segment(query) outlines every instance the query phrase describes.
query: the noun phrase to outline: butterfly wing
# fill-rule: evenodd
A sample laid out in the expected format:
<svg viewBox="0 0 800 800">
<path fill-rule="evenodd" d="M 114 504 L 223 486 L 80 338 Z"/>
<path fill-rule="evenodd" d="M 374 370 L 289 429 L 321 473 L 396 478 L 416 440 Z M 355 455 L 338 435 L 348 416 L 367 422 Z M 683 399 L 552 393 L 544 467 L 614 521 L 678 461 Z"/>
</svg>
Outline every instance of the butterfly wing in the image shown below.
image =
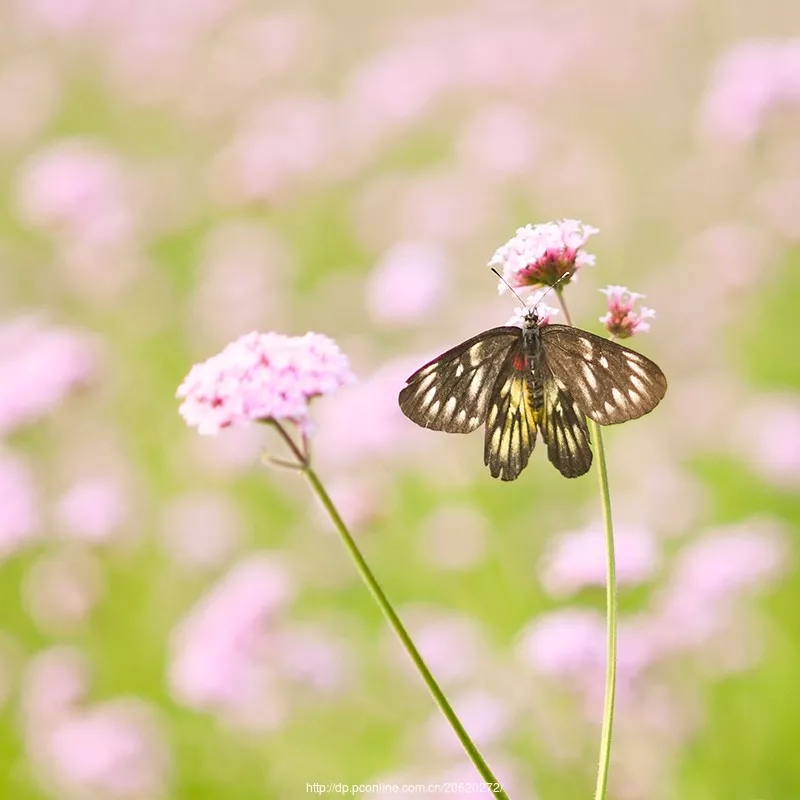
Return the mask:
<svg viewBox="0 0 800 800">
<path fill-rule="evenodd" d="M 567 387 L 555 377 L 545 363 L 543 367 L 543 405 L 539 421 L 543 438 L 547 445 L 549 459 L 562 475 L 568 478 L 578 477 L 586 473 L 592 465 L 592 452 L 589 441 L 589 435 L 585 417 Z"/>
<path fill-rule="evenodd" d="M 536 441 L 537 429 L 536 415 L 531 401 L 532 377 L 521 336 L 511 349 L 502 364 L 493 387 L 486 420 L 484 462 L 489 468 L 492 476 L 506 481 L 515 480 L 527 464 Z"/>
<path fill-rule="evenodd" d="M 666 377 L 656 364 L 642 355 L 617 343 L 571 326 L 552 324 L 543 327 L 541 334 L 547 364 L 557 385 L 572 396 L 578 409 L 600 425 L 616 424 L 637 418 L 651 411 L 665 395 L 667 387 Z"/>
<path fill-rule="evenodd" d="M 407 386 L 402 389 L 399 396 L 399 405 L 404 414 L 419 426 L 452 433 L 469 433 L 485 421 L 490 396 L 509 349 L 517 342 L 521 342 L 522 334 L 520 328 L 507 326 L 488 330 L 460 344 L 424 365 L 407 379 Z"/>
</svg>

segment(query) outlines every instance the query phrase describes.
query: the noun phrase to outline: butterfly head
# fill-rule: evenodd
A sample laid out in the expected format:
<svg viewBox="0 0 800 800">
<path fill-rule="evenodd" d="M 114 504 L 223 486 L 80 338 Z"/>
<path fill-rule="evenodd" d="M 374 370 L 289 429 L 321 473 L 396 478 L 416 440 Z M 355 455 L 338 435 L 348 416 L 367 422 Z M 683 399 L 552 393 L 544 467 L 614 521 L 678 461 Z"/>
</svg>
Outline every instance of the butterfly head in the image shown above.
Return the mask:
<svg viewBox="0 0 800 800">
<path fill-rule="evenodd" d="M 549 324 L 553 316 L 558 313 L 558 309 L 549 306 L 538 300 L 526 303 L 521 307 L 515 308 L 515 313 L 505 324 L 512 325 L 522 328 L 529 335 L 543 327 Z"/>
<path fill-rule="evenodd" d="M 523 328 L 526 329 L 538 328 L 544 325 L 548 324 L 552 309 L 548 309 L 548 313 L 543 313 L 538 310 L 538 302 L 537 304 L 526 309 L 523 316 Z"/>
</svg>

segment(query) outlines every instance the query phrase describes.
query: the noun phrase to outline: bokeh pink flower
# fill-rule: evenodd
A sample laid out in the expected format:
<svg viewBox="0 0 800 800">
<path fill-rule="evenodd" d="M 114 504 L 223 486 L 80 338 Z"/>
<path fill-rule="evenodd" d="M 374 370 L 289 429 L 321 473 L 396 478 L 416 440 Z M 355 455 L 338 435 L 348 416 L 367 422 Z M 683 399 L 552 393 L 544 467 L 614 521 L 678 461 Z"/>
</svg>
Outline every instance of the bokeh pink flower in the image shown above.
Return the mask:
<svg viewBox="0 0 800 800">
<path fill-rule="evenodd" d="M 21 723 L 27 757 L 34 768 L 34 777 L 41 787 L 57 797 L 112 797 L 118 800 L 155 800 L 169 791 L 172 773 L 172 760 L 160 713 L 150 703 L 135 697 L 117 697 L 93 705 L 86 702 L 92 681 L 92 670 L 88 659 L 82 651 L 66 647 L 54 647 L 37 654 L 28 664 L 23 675 Z"/>
<path fill-rule="evenodd" d="M 127 800 L 162 797 L 169 789 L 172 763 L 157 712 L 150 705 L 138 700 L 120 698 L 102 703 L 59 720 L 51 730 L 42 734 L 39 745 L 43 752 L 38 756 L 51 763 L 44 765 L 44 774 L 60 793 L 82 796 L 91 793 Z"/>
<path fill-rule="evenodd" d="M 554 597 L 567 597 L 587 587 L 604 587 L 606 580 L 606 554 L 604 532 L 601 524 L 597 523 L 580 530 L 563 533 L 550 542 L 540 562 L 539 574 L 542 585 L 547 593 Z M 634 586 L 647 582 L 653 578 L 659 565 L 660 555 L 656 539 L 651 532 L 637 526 L 617 525 L 614 532 L 615 538 L 617 580 L 620 587 Z"/>
<path fill-rule="evenodd" d="M 42 317 L 32 315 L 19 318 L 0 326 L 0 371 L 5 378 L 0 385 L 0 434 L 33 422 L 57 408 L 71 391 L 84 385 L 94 376 L 97 364 L 97 349 L 95 340 L 80 332 L 60 327 L 46 325 Z"/>
<path fill-rule="evenodd" d="M 417 438 L 409 435 L 405 419 L 397 406 L 396 397 L 398 388 L 418 365 L 418 359 L 402 357 L 389 361 L 365 377 L 344 396 L 334 397 L 319 410 L 319 430 L 316 436 L 315 449 L 320 461 L 342 468 L 353 467 L 379 459 L 406 455 L 417 451 L 421 446 Z M 358 427 L 351 424 L 354 419 L 359 421 Z"/>
<path fill-rule="evenodd" d="M 182 568 L 192 570 L 211 570 L 220 566 L 235 553 L 244 540 L 245 524 L 240 511 L 233 499 L 226 493 L 196 490 L 183 493 L 170 500 L 162 510 L 159 527 L 162 546 L 175 563 Z"/>
<path fill-rule="evenodd" d="M 50 234 L 95 241 L 106 241 L 126 236 L 130 233 L 133 222 L 127 200 L 128 189 L 126 172 L 118 156 L 101 142 L 86 140 L 66 140 L 38 153 L 22 166 L 18 182 L 18 206 L 21 219 L 28 224 Z"/>
<path fill-rule="evenodd" d="M 41 534 L 41 517 L 38 493 L 33 474 L 28 465 L 21 459 L 13 454 L 0 451 L 0 562 L 36 541 Z"/>
<path fill-rule="evenodd" d="M 378 322 L 388 325 L 397 324 L 410 324 L 418 321 L 435 309 L 437 302 L 441 300 L 446 278 L 448 258 L 442 247 L 433 243 L 406 241 L 397 244 L 385 252 L 373 269 L 366 286 L 367 304 L 371 317 Z"/>
<path fill-rule="evenodd" d="M 491 180 L 501 180 L 524 176 L 532 170 L 539 154 L 541 133 L 532 120 L 531 116 L 523 106 L 509 103 L 495 103 L 480 109 L 467 122 L 457 142 L 457 151 L 466 168 L 475 169 Z"/>
<path fill-rule="evenodd" d="M 800 403 L 795 396 L 787 393 L 760 396 L 744 404 L 738 417 L 730 431 L 730 450 L 737 455 L 763 479 L 775 486 L 790 491 L 800 486 Z M 753 440 L 752 433 L 758 431 L 757 441 Z"/>
<path fill-rule="evenodd" d="M 602 614 L 594 609 L 571 607 L 546 613 L 534 619 L 519 634 L 516 646 L 516 653 L 521 662 L 548 677 L 565 680 L 602 675 L 605 661 L 605 624 Z"/>
<path fill-rule="evenodd" d="M 127 519 L 128 511 L 124 490 L 119 481 L 104 477 L 95 477 L 78 482 L 69 488 L 59 500 L 55 512 L 58 523 L 64 535 L 91 544 L 102 544 L 111 541 Z"/>
<path fill-rule="evenodd" d="M 39 557 L 27 572 L 22 589 L 22 596 L 27 611 L 34 623 L 43 634 L 57 636 L 74 632 L 87 623 L 92 613 L 105 594 L 105 576 L 99 561 L 89 553 L 79 551 L 67 552 L 61 553 L 54 552 Z"/>
<path fill-rule="evenodd" d="M 289 96 L 277 99 L 254 109 L 245 120 L 228 145 L 220 151 L 212 166 L 211 181 L 214 192 L 220 203 L 236 205 L 243 202 L 264 199 L 275 202 L 288 191 L 310 179 L 320 180 L 323 175 L 335 175 L 334 141 L 333 134 L 338 128 L 336 109 L 327 99 L 320 97 Z"/>
<path fill-rule="evenodd" d="M 740 523 L 709 530 L 688 544 L 677 554 L 670 577 L 653 600 L 662 640 L 670 649 L 700 649 L 721 632 L 735 624 L 743 599 L 756 592 L 765 590 L 784 575 L 792 563 L 788 540 L 781 524 L 774 519 L 765 517 L 745 520 Z"/>
<path fill-rule="evenodd" d="M 292 600 L 294 585 L 286 567 L 278 558 L 263 553 L 254 554 L 231 569 L 206 596 L 202 598 L 174 630 L 170 647 L 169 686 L 176 701 L 190 708 L 216 713 L 234 722 L 244 719 L 250 724 L 271 726 L 284 718 L 284 702 L 272 687 L 270 673 L 263 658 L 266 652 L 268 623 Z"/>
<path fill-rule="evenodd" d="M 737 143 L 745 143 L 752 140 L 760 133 L 770 114 L 782 108 L 800 103 L 800 36 L 789 39 L 748 39 L 737 44 L 721 56 L 714 67 L 708 90 L 700 110 L 700 129 L 708 136 Z"/>
<path fill-rule="evenodd" d="M 470 616 L 432 607 L 417 605 L 402 609 L 401 616 L 419 651 L 432 671 L 444 686 L 465 684 L 483 668 L 487 650 L 487 644 L 482 627 L 479 622 Z M 405 677 L 416 682 L 417 676 L 405 653 L 387 632 L 383 639 L 383 650 L 390 662 Z"/>
</svg>

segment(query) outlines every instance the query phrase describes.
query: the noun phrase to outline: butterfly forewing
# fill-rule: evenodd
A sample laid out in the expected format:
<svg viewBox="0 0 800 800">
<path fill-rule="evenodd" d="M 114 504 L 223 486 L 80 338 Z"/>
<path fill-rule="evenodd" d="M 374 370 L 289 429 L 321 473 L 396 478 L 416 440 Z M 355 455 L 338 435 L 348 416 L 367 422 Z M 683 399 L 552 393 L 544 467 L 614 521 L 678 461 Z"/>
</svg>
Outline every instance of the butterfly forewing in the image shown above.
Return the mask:
<svg viewBox="0 0 800 800">
<path fill-rule="evenodd" d="M 406 416 L 422 427 L 453 433 L 467 433 L 474 430 L 485 421 L 490 396 L 509 349 L 523 337 L 518 327 L 498 327 L 480 334 L 456 346 L 422 367 L 407 379 L 407 386 L 402 389 L 399 396 L 400 408 Z"/>
<path fill-rule="evenodd" d="M 549 461 L 566 477 L 571 478 L 585 474 L 591 466 L 592 456 L 588 431 L 584 415 L 578 407 L 573 397 L 564 384 L 556 379 L 548 369 L 544 369 L 543 386 L 543 403 L 540 421 L 542 436 L 547 445 Z"/>
<path fill-rule="evenodd" d="M 489 468 L 492 476 L 506 481 L 515 480 L 527 464 L 535 444 L 537 431 L 536 415 L 531 401 L 532 378 L 521 335 L 505 358 L 495 382 L 489 403 L 486 421 L 484 462 Z"/>
<path fill-rule="evenodd" d="M 546 355 L 547 364 L 554 377 L 573 397 L 578 408 L 587 416 L 602 425 L 616 424 L 637 418 L 651 411 L 665 395 L 667 384 L 664 374 L 656 364 L 642 355 L 619 344 L 574 327 L 551 324 L 542 328 L 542 342 Z"/>
</svg>

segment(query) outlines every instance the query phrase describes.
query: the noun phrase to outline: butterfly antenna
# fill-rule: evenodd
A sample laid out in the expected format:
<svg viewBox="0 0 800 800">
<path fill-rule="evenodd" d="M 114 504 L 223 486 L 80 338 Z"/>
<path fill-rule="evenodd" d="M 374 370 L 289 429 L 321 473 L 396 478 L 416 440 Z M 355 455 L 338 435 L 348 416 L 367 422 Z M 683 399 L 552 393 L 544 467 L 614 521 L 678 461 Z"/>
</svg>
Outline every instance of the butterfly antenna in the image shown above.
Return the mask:
<svg viewBox="0 0 800 800">
<path fill-rule="evenodd" d="M 561 282 L 570 277 L 571 273 L 567 271 L 560 276 L 553 284 L 549 286 L 539 298 L 534 306 L 534 310 L 539 305 L 550 291 L 558 286 Z M 491 271 L 502 281 L 522 304 L 523 308 L 527 308 L 527 304 L 496 268 L 491 267 Z"/>
<path fill-rule="evenodd" d="M 570 277 L 571 273 L 567 271 L 560 276 L 553 284 L 549 285 L 547 289 L 544 291 L 535 304 L 534 308 L 540 304 L 544 299 L 550 291 L 556 288 L 561 282 Z"/>
<path fill-rule="evenodd" d="M 505 284 L 514 295 L 521 303 L 523 308 L 527 308 L 527 305 L 525 301 L 515 290 L 495 267 L 491 267 L 491 271 L 496 274 L 499 279 Z"/>
</svg>

